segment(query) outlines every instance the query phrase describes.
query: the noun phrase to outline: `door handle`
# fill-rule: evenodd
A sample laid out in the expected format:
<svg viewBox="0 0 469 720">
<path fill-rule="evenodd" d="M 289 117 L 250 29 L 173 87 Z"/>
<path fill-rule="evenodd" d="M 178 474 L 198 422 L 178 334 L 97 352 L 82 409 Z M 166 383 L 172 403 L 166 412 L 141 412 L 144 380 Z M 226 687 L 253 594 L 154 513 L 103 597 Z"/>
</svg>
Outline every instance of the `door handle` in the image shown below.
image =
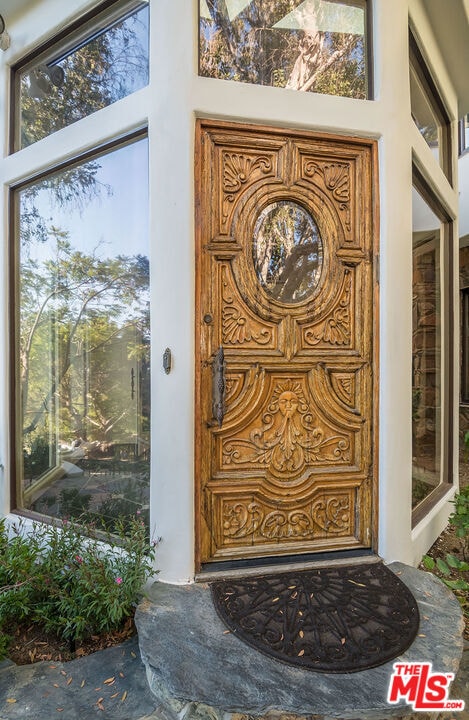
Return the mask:
<svg viewBox="0 0 469 720">
<path fill-rule="evenodd" d="M 214 357 L 212 368 L 213 381 L 212 388 L 212 410 L 213 416 L 217 421 L 219 427 L 221 428 L 223 423 L 225 408 L 225 391 L 226 387 L 225 378 L 225 372 L 226 366 L 224 358 L 224 353 L 223 346 L 220 346 Z"/>
</svg>

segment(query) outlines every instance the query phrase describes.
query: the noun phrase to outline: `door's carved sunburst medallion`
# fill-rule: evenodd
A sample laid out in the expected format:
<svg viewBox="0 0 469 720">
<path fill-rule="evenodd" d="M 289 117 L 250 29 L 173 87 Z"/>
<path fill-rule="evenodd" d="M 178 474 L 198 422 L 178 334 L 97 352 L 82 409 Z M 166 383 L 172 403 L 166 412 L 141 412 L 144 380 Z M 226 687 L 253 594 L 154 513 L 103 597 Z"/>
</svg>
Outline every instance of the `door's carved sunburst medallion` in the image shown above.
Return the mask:
<svg viewBox="0 0 469 720">
<path fill-rule="evenodd" d="M 300 382 L 289 379 L 277 383 L 272 394 L 267 410 L 262 417 L 262 427 L 255 426 L 246 438 L 230 438 L 223 442 L 223 461 L 225 466 L 236 465 L 248 465 L 258 467 L 265 467 L 274 475 L 286 481 L 301 473 L 305 465 L 324 464 L 338 464 L 350 462 L 350 440 L 346 435 L 328 432 L 313 415 Z"/>
</svg>

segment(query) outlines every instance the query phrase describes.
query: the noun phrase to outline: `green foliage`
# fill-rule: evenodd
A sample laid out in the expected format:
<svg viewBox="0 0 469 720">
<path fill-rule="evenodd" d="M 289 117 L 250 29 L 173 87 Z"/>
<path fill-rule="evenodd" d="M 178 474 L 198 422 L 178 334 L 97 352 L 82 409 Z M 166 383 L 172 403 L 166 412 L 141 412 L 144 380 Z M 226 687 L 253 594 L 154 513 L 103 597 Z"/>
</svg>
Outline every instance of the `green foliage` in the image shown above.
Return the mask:
<svg viewBox="0 0 469 720">
<path fill-rule="evenodd" d="M 133 612 L 144 582 L 152 572 L 156 545 L 147 541 L 145 525 L 138 516 L 123 523 L 116 522 L 114 535 L 101 535 L 91 524 L 78 526 L 71 523 L 63 523 L 63 527 L 35 524 L 32 534 L 24 535 L 21 527 L 16 528 L 13 538 L 9 540 L 4 521 L 0 527 L 0 633 L 7 625 L 26 619 L 40 623 L 45 629 L 73 642 L 88 636 L 118 629 Z"/>
<path fill-rule="evenodd" d="M 469 583 L 463 576 L 452 579 L 450 576 L 456 573 L 465 573 L 469 572 L 468 552 L 469 548 L 469 486 L 465 486 L 455 497 L 453 503 L 455 507 L 454 512 L 450 515 L 449 522 L 455 529 L 456 536 L 461 539 L 464 560 L 461 560 L 452 554 L 448 552 L 444 559 L 440 558 L 434 559 L 426 554 L 423 558 L 423 563 L 425 568 L 433 572 L 436 571 L 442 576 L 442 581 L 452 590 L 457 592 L 466 593 L 469 591 Z M 464 596 L 458 595 L 458 596 L 466 612 L 468 605 L 468 601 Z"/>
<path fill-rule="evenodd" d="M 462 540 L 464 560 L 467 560 L 469 555 L 469 485 L 461 490 L 455 497 L 453 504 L 456 506 L 454 512 L 450 515 L 449 520 L 450 523 L 455 529 L 456 536 Z"/>
<path fill-rule="evenodd" d="M 26 478 L 36 477 L 40 475 L 49 468 L 50 456 L 50 446 L 48 441 L 43 435 L 34 435 L 29 443 L 24 445 L 23 463 L 24 469 L 24 474 Z"/>
</svg>

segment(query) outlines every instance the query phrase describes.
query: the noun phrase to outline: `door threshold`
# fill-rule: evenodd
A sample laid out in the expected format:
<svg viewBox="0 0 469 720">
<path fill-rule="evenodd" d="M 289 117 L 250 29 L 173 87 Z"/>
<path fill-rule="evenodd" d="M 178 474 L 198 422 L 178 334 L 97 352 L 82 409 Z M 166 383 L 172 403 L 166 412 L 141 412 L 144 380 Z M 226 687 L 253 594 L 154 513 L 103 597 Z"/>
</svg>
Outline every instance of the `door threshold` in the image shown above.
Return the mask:
<svg viewBox="0 0 469 720">
<path fill-rule="evenodd" d="M 361 550 L 357 551 L 350 551 L 323 553 L 298 557 L 289 556 L 282 558 L 264 558 L 253 560 L 229 561 L 209 563 L 203 564 L 201 571 L 195 575 L 195 582 L 208 582 L 225 578 L 236 578 L 257 576 L 317 568 L 355 564 L 369 564 L 383 561 L 380 557 L 370 550 Z"/>
</svg>

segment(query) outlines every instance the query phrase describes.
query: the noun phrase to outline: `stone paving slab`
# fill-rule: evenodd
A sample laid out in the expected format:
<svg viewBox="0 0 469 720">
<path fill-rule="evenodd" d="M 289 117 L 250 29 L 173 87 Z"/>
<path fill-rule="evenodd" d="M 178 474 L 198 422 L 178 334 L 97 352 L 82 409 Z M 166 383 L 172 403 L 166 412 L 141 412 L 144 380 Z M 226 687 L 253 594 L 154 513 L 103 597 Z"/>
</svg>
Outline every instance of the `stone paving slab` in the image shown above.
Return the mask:
<svg viewBox="0 0 469 720">
<path fill-rule="evenodd" d="M 230 713 L 238 713 L 240 720 L 265 717 L 274 711 L 284 720 L 290 720 L 291 716 L 354 719 L 365 718 L 380 720 L 392 716 L 409 717 L 411 708 L 404 703 L 398 706 L 388 706 L 386 698 L 394 661 L 432 662 L 434 670 L 440 672 L 457 672 L 463 648 L 463 620 L 460 606 L 453 594 L 433 575 L 399 563 L 389 565 L 410 588 L 418 602 L 421 619 L 419 633 L 411 647 L 400 657 L 379 667 L 357 673 L 323 674 L 289 666 L 260 654 L 227 631 L 214 609 L 209 587 L 199 584 L 188 586 L 171 586 L 157 581 L 151 588 L 148 599 L 139 606 L 136 618 L 141 651 L 151 689 L 158 702 L 158 710 L 165 720 L 227 720 Z"/>
<path fill-rule="evenodd" d="M 119 646 L 101 651 L 89 656 L 63 663 L 57 662 L 42 662 L 24 666 L 8 665 L 0 669 L 0 720 L 16 720 L 20 718 L 30 720 L 85 720 L 96 717 L 105 720 L 148 720 L 159 717 L 154 714 L 157 703 L 148 686 L 138 647 L 138 641 L 136 637 Z M 104 683 L 113 678 L 112 682 Z"/>
</svg>

